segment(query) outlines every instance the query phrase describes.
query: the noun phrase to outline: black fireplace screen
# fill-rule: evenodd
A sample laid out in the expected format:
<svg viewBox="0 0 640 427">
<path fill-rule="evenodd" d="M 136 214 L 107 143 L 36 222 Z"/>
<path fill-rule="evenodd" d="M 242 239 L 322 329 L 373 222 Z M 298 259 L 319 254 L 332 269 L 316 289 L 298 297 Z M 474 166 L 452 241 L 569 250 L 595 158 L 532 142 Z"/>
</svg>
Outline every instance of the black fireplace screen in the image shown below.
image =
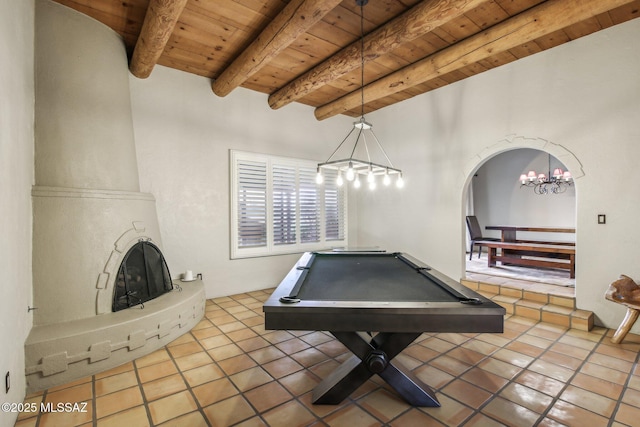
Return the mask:
<svg viewBox="0 0 640 427">
<path fill-rule="evenodd" d="M 128 251 L 120 267 L 116 281 L 113 305 L 113 312 L 139 305 L 174 289 L 172 283 L 167 265 L 159 249 L 153 244 L 147 241 L 140 241 Z"/>
</svg>

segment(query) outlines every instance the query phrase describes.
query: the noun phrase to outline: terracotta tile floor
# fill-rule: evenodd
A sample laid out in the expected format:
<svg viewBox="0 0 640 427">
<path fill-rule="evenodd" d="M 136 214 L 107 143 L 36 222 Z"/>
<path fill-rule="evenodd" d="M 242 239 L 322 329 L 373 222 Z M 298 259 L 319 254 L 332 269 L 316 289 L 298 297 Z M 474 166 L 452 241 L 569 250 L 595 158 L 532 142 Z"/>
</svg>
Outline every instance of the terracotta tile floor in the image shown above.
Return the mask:
<svg viewBox="0 0 640 427">
<path fill-rule="evenodd" d="M 339 406 L 311 405 L 311 390 L 350 353 L 326 332 L 265 331 L 261 304 L 269 296 L 271 289 L 206 301 L 206 317 L 191 331 L 161 350 L 107 372 L 28 396 L 25 402 L 87 402 L 87 412 L 21 414 L 15 426 L 98 426 L 282 426 L 324 425 L 353 427 L 386 425 L 395 426 L 608 426 L 637 425 L 640 418 L 640 370 L 637 365 L 640 352 L 640 336 L 629 335 L 622 345 L 612 345 L 609 339 L 614 331 L 597 328 L 590 332 L 582 332 L 516 317 L 506 318 L 504 334 L 424 334 L 398 357 L 421 379 L 435 389 L 442 408 L 419 408 L 409 406 L 375 376 Z"/>
</svg>

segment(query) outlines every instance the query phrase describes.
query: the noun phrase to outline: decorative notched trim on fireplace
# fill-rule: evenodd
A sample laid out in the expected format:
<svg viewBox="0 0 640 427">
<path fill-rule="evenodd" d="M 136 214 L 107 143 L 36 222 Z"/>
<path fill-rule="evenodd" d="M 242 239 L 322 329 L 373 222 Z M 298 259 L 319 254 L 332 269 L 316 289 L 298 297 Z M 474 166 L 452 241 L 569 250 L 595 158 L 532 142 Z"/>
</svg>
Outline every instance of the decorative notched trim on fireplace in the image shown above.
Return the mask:
<svg viewBox="0 0 640 427">
<path fill-rule="evenodd" d="M 148 301 L 171 291 L 173 287 L 169 270 L 165 260 L 159 248 L 149 241 L 141 240 L 126 253 L 118 271 L 116 278 L 112 310 L 113 312 L 139 305 L 144 309 L 144 302 Z"/>
<path fill-rule="evenodd" d="M 147 228 L 144 221 L 133 221 L 131 228 L 127 230 L 114 242 L 113 249 L 105 264 L 102 271 L 98 276 L 96 286 L 97 291 L 96 300 L 96 315 L 112 312 L 116 281 L 118 272 L 125 256 L 132 247 L 142 240 L 149 241 L 153 241 L 147 232 Z"/>
<path fill-rule="evenodd" d="M 28 393 L 49 388 L 102 372 L 148 354 L 169 343 L 193 328 L 204 317 L 205 303 L 204 285 L 199 279 L 183 287 L 181 292 L 172 292 L 148 302 L 144 310 L 130 309 L 65 323 L 33 327 L 25 345 L 25 369 Z"/>
</svg>

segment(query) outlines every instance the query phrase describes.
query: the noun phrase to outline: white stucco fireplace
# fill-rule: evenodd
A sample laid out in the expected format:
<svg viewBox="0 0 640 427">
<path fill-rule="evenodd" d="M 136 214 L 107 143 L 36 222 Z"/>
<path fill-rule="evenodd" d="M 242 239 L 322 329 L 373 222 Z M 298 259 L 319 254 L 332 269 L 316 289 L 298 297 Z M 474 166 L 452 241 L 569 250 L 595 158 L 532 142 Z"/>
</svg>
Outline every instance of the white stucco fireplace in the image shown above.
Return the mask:
<svg viewBox="0 0 640 427">
<path fill-rule="evenodd" d="M 174 289 L 144 303 L 113 312 L 115 286 L 122 261 L 133 246 L 141 242 L 149 242 L 161 252 L 162 244 L 154 196 L 140 192 L 129 92 L 127 58 L 123 42 L 119 36 L 99 22 L 49 0 L 37 0 L 36 5 L 36 103 L 35 184 L 32 191 L 33 209 L 33 305 L 33 327 L 25 345 L 27 391 L 44 389 L 106 370 L 151 352 L 189 331 L 204 315 L 205 296 L 202 282 L 198 280 L 184 284 L 174 281 Z"/>
</svg>

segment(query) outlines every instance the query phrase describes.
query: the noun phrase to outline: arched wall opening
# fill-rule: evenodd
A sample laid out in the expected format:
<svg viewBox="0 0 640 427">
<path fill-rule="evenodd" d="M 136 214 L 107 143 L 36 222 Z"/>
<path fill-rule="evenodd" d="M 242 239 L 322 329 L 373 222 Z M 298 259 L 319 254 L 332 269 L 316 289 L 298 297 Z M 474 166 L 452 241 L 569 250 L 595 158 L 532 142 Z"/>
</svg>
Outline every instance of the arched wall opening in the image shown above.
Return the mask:
<svg viewBox="0 0 640 427">
<path fill-rule="evenodd" d="M 462 211 L 460 223 L 463 228 L 463 244 L 461 253 L 465 258 L 462 265 L 466 268 L 461 277 L 466 277 L 467 258 L 465 254 L 468 249 L 468 235 L 464 217 L 469 214 L 476 215 L 483 230 L 483 236 L 500 238 L 500 231 L 484 230 L 485 225 L 521 225 L 543 227 L 565 227 L 576 228 L 579 178 L 584 176 L 582 166 L 577 158 L 563 146 L 540 138 L 529 138 L 517 136 L 500 141 L 486 148 L 475 156 L 467 165 L 464 173 L 465 181 L 463 188 Z M 531 188 L 521 188 L 517 177 L 531 169 L 547 174 L 548 162 L 551 161 L 551 168 L 560 167 L 571 172 L 575 182 L 565 193 L 540 195 L 534 193 Z M 578 240 L 578 229 L 575 234 L 546 233 L 525 233 L 518 238 L 553 241 Z M 540 276 L 541 270 L 522 268 L 526 276 L 528 270 L 532 276 Z M 500 275 L 510 275 L 506 270 L 484 268 Z"/>
</svg>

